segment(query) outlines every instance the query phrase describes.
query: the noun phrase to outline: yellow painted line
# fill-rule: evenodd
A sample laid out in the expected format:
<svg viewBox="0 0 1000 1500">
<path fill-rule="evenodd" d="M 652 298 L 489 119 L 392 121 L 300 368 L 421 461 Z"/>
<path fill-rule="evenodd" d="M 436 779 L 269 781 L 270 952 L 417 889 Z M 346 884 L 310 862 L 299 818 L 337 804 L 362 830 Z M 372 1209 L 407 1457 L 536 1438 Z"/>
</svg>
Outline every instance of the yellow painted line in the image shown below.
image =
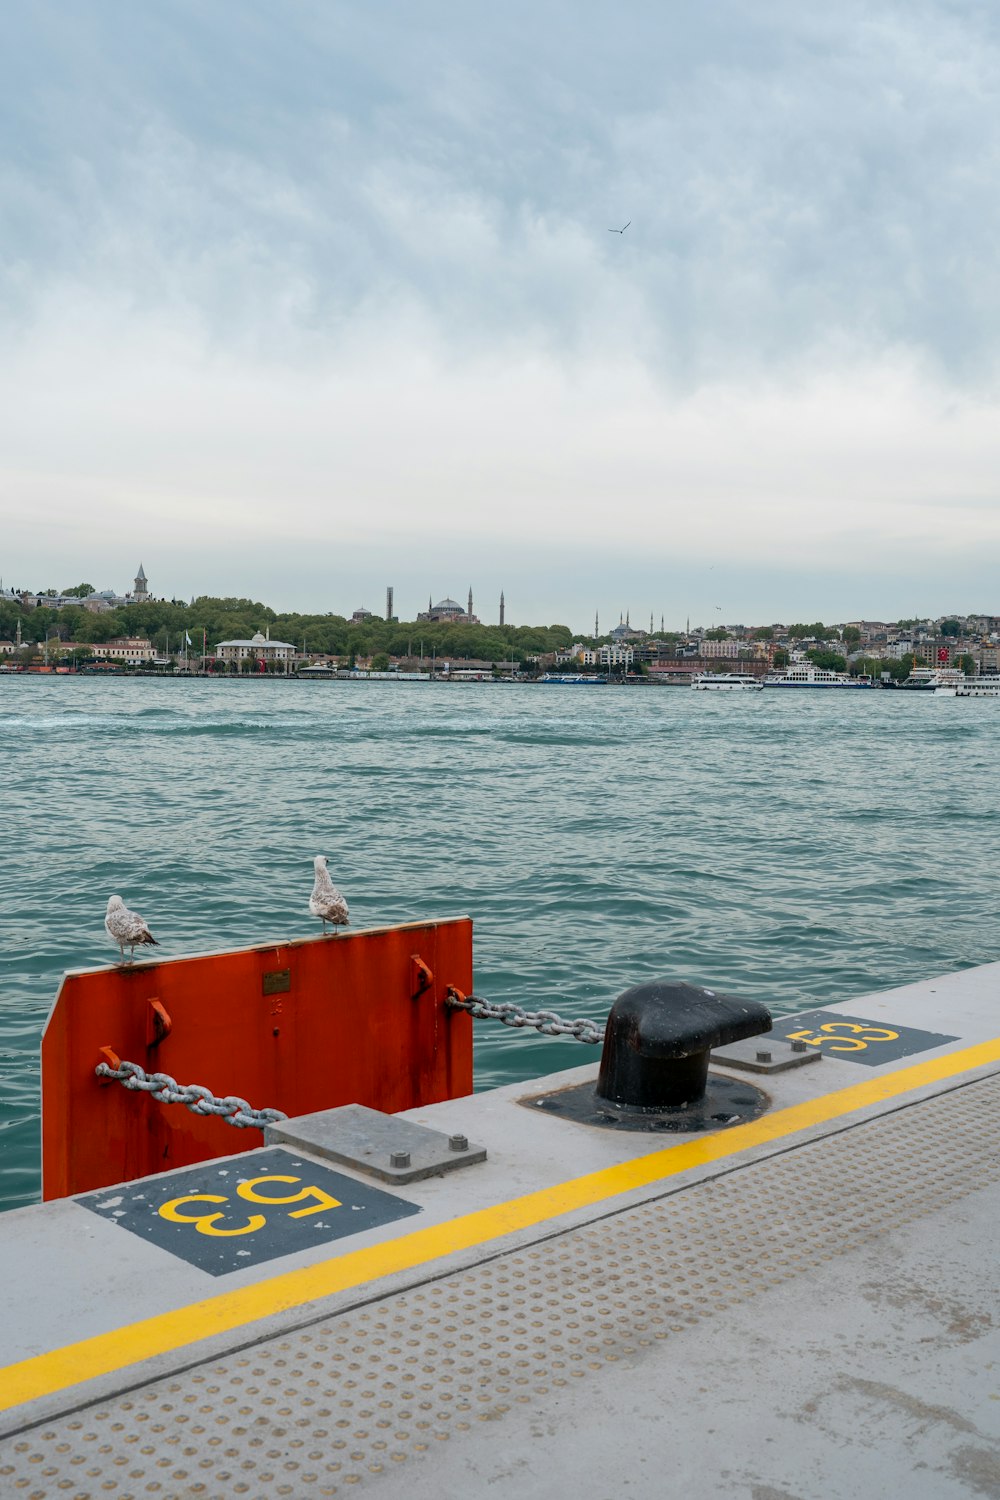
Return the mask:
<svg viewBox="0 0 1000 1500">
<path fill-rule="evenodd" d="M 368 1247 L 360 1249 L 46 1352 L 0 1369 L 0 1410 L 5 1410 L 281 1313 L 492 1241 L 728 1157 L 976 1069 L 1000 1059 L 1000 1037 L 772 1113 L 750 1123 L 704 1137 L 694 1138 L 604 1169 Z"/>
</svg>

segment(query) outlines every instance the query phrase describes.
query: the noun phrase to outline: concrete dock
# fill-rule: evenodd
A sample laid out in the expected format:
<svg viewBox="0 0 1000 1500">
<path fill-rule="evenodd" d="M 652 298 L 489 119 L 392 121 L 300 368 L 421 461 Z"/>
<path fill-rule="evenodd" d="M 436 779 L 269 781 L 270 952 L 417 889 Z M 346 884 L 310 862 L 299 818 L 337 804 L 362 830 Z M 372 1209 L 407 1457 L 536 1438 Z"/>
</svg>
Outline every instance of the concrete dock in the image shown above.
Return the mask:
<svg viewBox="0 0 1000 1500">
<path fill-rule="evenodd" d="M 335 1131 L 314 1119 L 276 1127 L 264 1149 L 0 1216 L 0 1256 L 5 1294 L 0 1495 L 259 1496 L 502 1494 L 828 1500 L 877 1494 L 932 1500 L 1000 1494 L 1000 1348 L 995 1240 L 1000 1217 L 1000 965 L 989 965 L 776 1021 L 765 1064 L 717 1053 L 713 1074 L 764 1091 L 767 1108 L 756 1118 L 689 1136 L 593 1129 L 549 1108 L 553 1098 L 596 1077 L 596 1057 L 580 1068 L 372 1122 L 343 1116 Z M 413 1174 L 437 1141 L 442 1168 Z"/>
</svg>

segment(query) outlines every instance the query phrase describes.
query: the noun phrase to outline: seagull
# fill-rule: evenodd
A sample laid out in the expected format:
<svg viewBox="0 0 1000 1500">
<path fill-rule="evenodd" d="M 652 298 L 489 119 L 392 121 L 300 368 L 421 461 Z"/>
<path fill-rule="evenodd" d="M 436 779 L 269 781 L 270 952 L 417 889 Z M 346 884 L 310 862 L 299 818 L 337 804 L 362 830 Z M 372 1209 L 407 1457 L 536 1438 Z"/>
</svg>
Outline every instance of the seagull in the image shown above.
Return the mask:
<svg viewBox="0 0 1000 1500">
<path fill-rule="evenodd" d="M 630 225 L 631 221 L 628 221 L 625 226 L 619 229 L 617 228 L 610 228 L 607 232 L 617 232 L 615 233 L 623 234 Z"/>
<path fill-rule="evenodd" d="M 124 963 L 124 950 L 127 945 L 130 950 L 130 962 L 134 962 L 134 947 L 138 945 L 158 945 L 157 941 L 152 935 L 145 921 L 141 916 L 127 908 L 119 895 L 112 895 L 108 901 L 104 925 L 111 940 L 119 947 L 122 963 Z"/>
<path fill-rule="evenodd" d="M 309 910 L 312 915 L 322 920 L 324 937 L 328 921 L 335 928 L 340 925 L 349 925 L 348 905 L 343 895 L 334 885 L 328 872 L 326 856 L 319 855 L 314 858 L 315 881 L 309 903 Z"/>
</svg>

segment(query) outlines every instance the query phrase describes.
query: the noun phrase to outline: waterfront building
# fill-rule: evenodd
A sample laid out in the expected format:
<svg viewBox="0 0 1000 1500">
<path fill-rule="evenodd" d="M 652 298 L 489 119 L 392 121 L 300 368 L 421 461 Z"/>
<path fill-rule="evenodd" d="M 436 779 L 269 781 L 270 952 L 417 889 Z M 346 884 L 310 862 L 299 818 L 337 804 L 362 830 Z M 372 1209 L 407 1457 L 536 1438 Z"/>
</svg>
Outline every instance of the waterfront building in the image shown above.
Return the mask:
<svg viewBox="0 0 1000 1500">
<path fill-rule="evenodd" d="M 437 674 L 458 679 L 474 679 L 492 678 L 494 671 L 494 666 L 502 665 L 486 659 L 453 658 L 439 658 L 436 664 Z"/>
<path fill-rule="evenodd" d="M 635 658 L 635 652 L 634 648 L 617 643 L 603 645 L 596 649 L 588 648 L 581 651 L 580 656 L 581 663 L 586 666 L 631 666 Z"/>
<path fill-rule="evenodd" d="M 688 684 L 695 676 L 722 671 L 723 667 L 719 658 L 678 656 L 672 659 L 662 658 L 649 664 L 648 669 L 651 682 Z M 742 659 L 732 670 L 744 676 L 760 679 L 767 675 L 770 663 L 766 658 Z"/>
<path fill-rule="evenodd" d="M 130 637 L 116 637 L 93 647 L 94 653 L 104 659 L 121 662 L 127 665 L 140 665 L 153 660 L 155 653 L 151 642 L 148 638 Z"/>
<path fill-rule="evenodd" d="M 734 639 L 725 640 L 703 640 L 700 649 L 701 656 L 705 658 L 737 658 L 740 653 L 740 642 Z"/>
<path fill-rule="evenodd" d="M 701 670 L 700 666 L 694 659 L 677 659 L 652 662 L 648 667 L 650 681 L 662 683 L 675 682 L 688 685 L 695 674 Z"/>
<path fill-rule="evenodd" d="M 291 663 L 296 654 L 296 647 L 290 643 L 270 640 L 268 627 L 267 635 L 258 632 L 250 639 L 235 639 L 219 642 L 214 649 L 215 659 L 220 662 L 239 665 L 248 660 L 267 663 L 276 662 L 283 664 L 286 674 L 290 669 Z"/>
</svg>

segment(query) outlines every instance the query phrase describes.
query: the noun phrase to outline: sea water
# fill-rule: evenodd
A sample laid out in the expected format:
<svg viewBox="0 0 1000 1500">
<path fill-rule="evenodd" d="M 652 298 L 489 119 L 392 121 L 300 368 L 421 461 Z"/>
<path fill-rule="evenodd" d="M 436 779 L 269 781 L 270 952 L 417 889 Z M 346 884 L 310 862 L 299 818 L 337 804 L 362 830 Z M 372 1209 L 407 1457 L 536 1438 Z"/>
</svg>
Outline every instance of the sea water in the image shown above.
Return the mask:
<svg viewBox="0 0 1000 1500">
<path fill-rule="evenodd" d="M 489 999 L 601 1018 L 623 988 L 659 976 L 681 977 L 762 1001 L 784 1014 L 1000 958 L 995 872 L 1000 854 L 997 783 L 1000 701 L 937 698 L 933 693 L 805 691 L 715 695 L 658 687 L 576 689 L 541 685 L 0 677 L 2 908 L 0 962 L 0 1208 L 36 1200 L 39 1189 L 39 1040 L 63 970 L 114 960 L 102 924 L 108 894 L 117 893 L 147 918 L 165 956 L 315 932 L 307 907 L 314 854 L 325 853 L 357 926 L 467 914 L 474 919 L 476 991 Z M 476 1086 L 481 1089 L 595 1059 L 592 1048 L 476 1022 Z"/>
</svg>

